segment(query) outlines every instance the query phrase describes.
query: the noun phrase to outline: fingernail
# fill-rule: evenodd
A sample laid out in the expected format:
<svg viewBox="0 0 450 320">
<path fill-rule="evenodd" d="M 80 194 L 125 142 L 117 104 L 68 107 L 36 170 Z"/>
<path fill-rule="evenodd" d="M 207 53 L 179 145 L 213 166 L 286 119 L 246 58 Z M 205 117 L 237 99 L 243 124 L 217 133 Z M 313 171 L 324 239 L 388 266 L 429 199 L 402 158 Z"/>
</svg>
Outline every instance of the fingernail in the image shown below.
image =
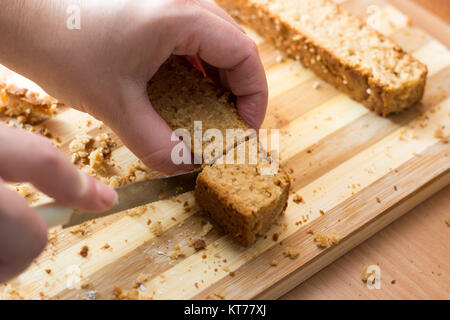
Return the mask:
<svg viewBox="0 0 450 320">
<path fill-rule="evenodd" d="M 108 186 L 97 180 L 96 179 L 96 184 L 97 192 L 104 206 L 109 208 L 116 204 L 118 200 L 118 198 L 117 194 L 114 189 Z"/>
</svg>

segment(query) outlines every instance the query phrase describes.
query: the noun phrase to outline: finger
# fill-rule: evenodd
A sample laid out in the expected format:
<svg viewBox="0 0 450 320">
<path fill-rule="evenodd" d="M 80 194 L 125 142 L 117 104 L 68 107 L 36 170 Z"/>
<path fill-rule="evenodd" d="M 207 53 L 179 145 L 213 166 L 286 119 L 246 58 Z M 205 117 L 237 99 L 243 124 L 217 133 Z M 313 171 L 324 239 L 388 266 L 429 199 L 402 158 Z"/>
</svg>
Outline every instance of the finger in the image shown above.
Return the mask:
<svg viewBox="0 0 450 320">
<path fill-rule="evenodd" d="M 268 89 L 267 82 L 263 66 L 255 43 L 247 36 L 228 23 L 214 15 L 208 12 L 203 11 L 198 14 L 202 15 L 202 19 L 197 18 L 190 22 L 190 25 L 183 29 L 181 38 L 184 40 L 177 44 L 173 54 L 188 55 L 198 54 L 207 63 L 225 71 L 229 86 L 231 90 L 237 97 L 237 104 L 238 112 L 249 125 L 254 128 L 259 128 L 264 119 L 268 100 Z"/>
<path fill-rule="evenodd" d="M 150 102 L 147 94 L 145 85 L 139 86 L 130 86 L 124 89 L 125 101 L 130 104 L 125 107 L 119 109 L 121 114 L 111 115 L 106 121 L 118 135 L 131 151 L 147 165 L 151 169 L 171 174 L 190 171 L 195 167 L 191 164 L 176 164 L 172 159 L 172 151 L 175 146 L 181 143 L 183 155 L 187 155 L 192 161 L 190 148 L 180 141 L 171 141 L 172 134 L 173 132 L 167 124 L 153 108 Z"/>
<path fill-rule="evenodd" d="M 230 23 L 237 28 L 242 32 L 245 34 L 246 33 L 244 29 L 229 15 L 226 12 L 226 11 L 221 8 L 211 1 L 209 0 L 196 0 L 202 7 L 214 14 L 226 21 Z"/>
<path fill-rule="evenodd" d="M 23 199 L 0 183 L 0 284 L 12 278 L 24 270 L 32 261 L 45 247 L 47 240 L 47 229 L 45 223 L 27 204 Z"/>
<path fill-rule="evenodd" d="M 60 151 L 55 148 L 47 139 L 32 133 L 5 126 L 0 126 L 0 176 L 4 179 L 11 182 L 30 182 L 38 189 L 52 197 L 59 203 L 79 209 L 90 211 L 101 211 L 110 208 L 115 202 L 117 196 L 113 189 L 76 169 L 65 157 Z"/>
</svg>

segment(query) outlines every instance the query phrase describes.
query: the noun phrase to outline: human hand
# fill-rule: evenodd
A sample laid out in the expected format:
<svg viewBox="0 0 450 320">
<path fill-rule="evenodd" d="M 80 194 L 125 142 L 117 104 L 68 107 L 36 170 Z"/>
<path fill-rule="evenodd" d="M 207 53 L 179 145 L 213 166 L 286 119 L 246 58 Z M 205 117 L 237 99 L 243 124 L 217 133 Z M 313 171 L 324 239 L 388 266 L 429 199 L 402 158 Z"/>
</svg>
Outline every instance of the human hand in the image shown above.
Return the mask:
<svg viewBox="0 0 450 320">
<path fill-rule="evenodd" d="M 101 211 L 109 209 L 116 200 L 116 195 L 113 190 L 90 176 L 79 171 L 44 137 L 4 125 L 0 125 L 0 177 L 8 182 L 31 182 L 36 188 L 52 197 L 59 203 L 87 211 Z M 45 246 L 47 241 L 47 225 L 21 197 L 6 187 L 0 178 L 0 284 L 23 271 L 42 250 Z"/>
<path fill-rule="evenodd" d="M 23 15 L 20 37 L 13 25 L 3 25 L 8 43 L 20 40 L 12 49 L 0 49 L 0 58 L 8 62 L 7 66 L 39 83 L 48 93 L 82 111 L 88 112 L 104 122 L 113 129 L 127 146 L 150 168 L 173 173 L 190 169 L 190 165 L 178 166 L 172 163 L 170 155 L 175 142 L 170 141 L 172 131 L 152 107 L 146 92 L 146 84 L 170 55 L 197 55 L 204 61 L 218 69 L 223 83 L 237 96 L 237 108 L 239 113 L 250 126 L 258 128 L 264 119 L 268 96 L 267 82 L 262 64 L 255 44 L 223 10 L 207 0 L 149 0 L 145 1 L 121 0 L 74 1 L 80 6 L 81 30 L 68 30 L 65 24 L 65 10 L 73 1 L 54 1 L 32 1 L 38 5 L 25 2 L 21 5 L 31 6 Z"/>
</svg>

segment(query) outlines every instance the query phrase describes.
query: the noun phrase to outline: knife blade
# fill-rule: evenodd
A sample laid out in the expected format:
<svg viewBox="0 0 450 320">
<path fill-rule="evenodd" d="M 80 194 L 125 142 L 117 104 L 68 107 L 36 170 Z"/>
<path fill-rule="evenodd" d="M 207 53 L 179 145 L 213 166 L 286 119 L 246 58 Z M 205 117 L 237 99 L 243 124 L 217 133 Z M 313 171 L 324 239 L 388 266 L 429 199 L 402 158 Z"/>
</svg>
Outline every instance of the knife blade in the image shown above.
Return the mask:
<svg viewBox="0 0 450 320">
<path fill-rule="evenodd" d="M 118 195 L 118 201 L 112 208 L 106 211 L 98 213 L 92 213 L 74 209 L 54 203 L 45 204 L 34 208 L 41 217 L 46 221 L 49 228 L 59 225 L 63 225 L 63 228 L 74 226 L 90 220 L 99 218 L 161 200 L 166 199 L 179 194 L 194 190 L 196 179 L 201 170 L 199 169 L 191 172 L 165 177 L 138 182 L 119 187 L 115 189 Z"/>
</svg>

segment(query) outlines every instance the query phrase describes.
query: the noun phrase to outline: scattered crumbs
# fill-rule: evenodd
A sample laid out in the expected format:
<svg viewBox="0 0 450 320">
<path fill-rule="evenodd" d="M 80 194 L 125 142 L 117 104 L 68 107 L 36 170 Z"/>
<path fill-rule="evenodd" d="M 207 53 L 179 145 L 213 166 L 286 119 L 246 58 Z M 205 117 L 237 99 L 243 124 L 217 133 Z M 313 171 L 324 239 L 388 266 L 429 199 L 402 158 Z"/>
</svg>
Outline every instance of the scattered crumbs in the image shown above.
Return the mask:
<svg viewBox="0 0 450 320">
<path fill-rule="evenodd" d="M 445 223 L 448 224 L 446 225 L 450 227 L 450 218 L 447 218 L 445 221 Z"/>
<path fill-rule="evenodd" d="M 376 197 L 376 201 L 379 203 L 381 203 L 381 201 L 379 197 Z"/>
<path fill-rule="evenodd" d="M 89 247 L 87 246 L 83 246 L 80 251 L 79 254 L 81 256 L 84 258 L 86 258 L 88 255 L 89 251 Z"/>
<path fill-rule="evenodd" d="M 392 286 L 393 285 L 397 282 L 396 281 L 395 279 L 391 281 Z"/>
<path fill-rule="evenodd" d="M 144 205 L 139 207 L 127 210 L 127 215 L 131 217 L 136 217 L 141 216 L 145 213 L 146 209 L 146 206 Z"/>
<path fill-rule="evenodd" d="M 235 276 L 235 272 L 229 272 L 229 274 L 232 278 L 233 277 Z"/>
<path fill-rule="evenodd" d="M 325 215 L 325 212 L 323 210 L 319 210 L 319 211 L 321 215 Z"/>
<path fill-rule="evenodd" d="M 300 252 L 300 250 L 292 247 L 286 247 L 284 251 L 283 250 L 283 254 L 285 257 L 289 257 L 291 259 L 295 259 L 299 256 Z"/>
<path fill-rule="evenodd" d="M 298 194 L 295 194 L 294 198 L 293 199 L 294 203 L 298 204 L 303 203 L 304 203 L 304 201 L 303 197 Z"/>
<path fill-rule="evenodd" d="M 323 248 L 327 248 L 338 243 L 340 243 L 339 242 L 341 238 L 340 237 L 334 229 L 330 233 L 326 234 L 323 233 L 318 231 L 312 233 L 314 236 L 314 240 L 318 246 L 318 247 Z M 310 233 L 309 230 L 308 233 Z"/>
<path fill-rule="evenodd" d="M 278 260 L 275 259 L 270 262 L 270 266 L 274 266 L 272 267 L 278 266 L 279 263 Z"/>
<path fill-rule="evenodd" d="M 397 191 L 398 190 L 397 186 L 394 185 L 393 189 L 394 187 L 394 191 Z"/>
<path fill-rule="evenodd" d="M 139 291 L 135 289 L 131 290 L 124 290 L 119 287 L 119 286 L 116 285 L 115 284 L 113 294 L 114 292 L 114 297 L 119 300 L 139 300 Z"/>
<path fill-rule="evenodd" d="M 206 242 L 202 239 L 199 239 L 195 240 L 192 244 L 193 248 L 197 251 L 201 250 L 205 248 L 206 248 Z"/>
<path fill-rule="evenodd" d="M 83 236 L 87 234 L 88 232 L 88 222 L 85 222 L 71 229 L 70 232 L 72 234 L 80 235 Z"/>
<path fill-rule="evenodd" d="M 110 243 L 105 243 L 101 248 L 101 249 L 106 250 L 111 248 L 112 247 L 108 244 Z"/>
<path fill-rule="evenodd" d="M 153 234 L 158 237 L 162 235 L 164 231 L 163 230 L 162 224 L 161 221 L 156 221 L 151 227 L 150 229 Z"/>
<path fill-rule="evenodd" d="M 174 260 L 175 260 L 182 256 L 185 256 L 185 254 L 181 248 L 177 245 L 174 250 L 170 253 L 169 252 L 169 257 Z"/>
<path fill-rule="evenodd" d="M 147 221 L 147 225 L 150 225 L 152 223 L 151 219 L 148 219 Z"/>
<path fill-rule="evenodd" d="M 50 269 L 45 269 L 45 271 L 47 274 L 51 274 L 52 270 Z"/>
</svg>

